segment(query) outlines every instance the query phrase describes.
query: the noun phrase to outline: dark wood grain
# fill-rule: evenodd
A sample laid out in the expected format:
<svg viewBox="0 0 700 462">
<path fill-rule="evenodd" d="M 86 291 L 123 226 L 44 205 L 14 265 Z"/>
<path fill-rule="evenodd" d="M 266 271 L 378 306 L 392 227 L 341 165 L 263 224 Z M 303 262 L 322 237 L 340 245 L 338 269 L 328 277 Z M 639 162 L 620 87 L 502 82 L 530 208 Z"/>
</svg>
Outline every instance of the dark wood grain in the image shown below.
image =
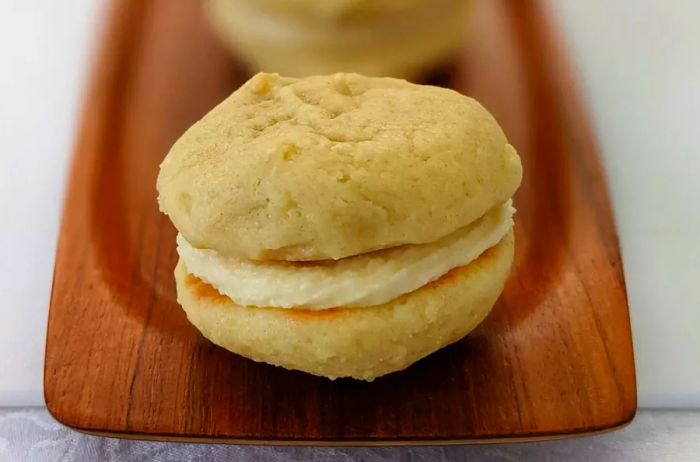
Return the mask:
<svg viewBox="0 0 700 462">
<path fill-rule="evenodd" d="M 57 253 L 46 348 L 45 397 L 49 410 L 59 421 L 83 431 L 143 438 L 271 443 L 395 444 L 539 438 L 602 430 L 622 425 L 633 417 L 636 407 L 635 377 L 626 297 L 617 239 L 597 150 L 569 68 L 552 26 L 538 1 L 479 0 L 472 22 L 473 37 L 440 81 L 480 100 L 493 112 L 522 156 L 526 178 L 517 196 L 516 263 L 505 292 L 487 320 L 468 337 L 409 368 L 367 384 L 346 379 L 333 381 L 252 362 L 211 345 L 190 325 L 176 302 L 172 271 L 176 260 L 174 229 L 157 208 L 154 187 L 159 163 L 179 134 L 248 77 L 230 60 L 204 26 L 197 0 L 115 0 L 87 99 L 76 148 Z"/>
</svg>

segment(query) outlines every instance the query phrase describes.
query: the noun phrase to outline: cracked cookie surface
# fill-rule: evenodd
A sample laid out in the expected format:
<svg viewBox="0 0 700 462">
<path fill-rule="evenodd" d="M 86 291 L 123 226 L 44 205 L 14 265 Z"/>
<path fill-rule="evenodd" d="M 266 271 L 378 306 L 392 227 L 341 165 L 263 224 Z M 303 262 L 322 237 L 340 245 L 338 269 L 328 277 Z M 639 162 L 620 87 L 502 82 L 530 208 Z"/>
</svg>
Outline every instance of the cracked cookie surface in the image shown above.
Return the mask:
<svg viewBox="0 0 700 462">
<path fill-rule="evenodd" d="M 161 166 L 158 182 L 160 206 L 192 246 L 214 250 L 222 254 L 258 260 L 274 259 L 295 261 L 337 259 L 403 244 L 418 244 L 435 241 L 481 217 L 490 208 L 509 199 L 519 185 L 522 173 L 519 158 L 492 116 L 476 101 L 449 89 L 411 84 L 402 80 L 346 74 L 295 79 L 259 73 L 192 127 L 177 141 Z"/>
</svg>

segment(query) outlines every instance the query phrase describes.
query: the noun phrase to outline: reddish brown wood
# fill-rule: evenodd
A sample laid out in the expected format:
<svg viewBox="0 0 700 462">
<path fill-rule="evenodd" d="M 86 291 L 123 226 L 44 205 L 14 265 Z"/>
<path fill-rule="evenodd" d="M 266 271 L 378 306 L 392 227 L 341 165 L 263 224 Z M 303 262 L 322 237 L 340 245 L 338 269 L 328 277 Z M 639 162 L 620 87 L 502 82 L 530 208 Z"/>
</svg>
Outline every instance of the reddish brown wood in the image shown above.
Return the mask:
<svg viewBox="0 0 700 462">
<path fill-rule="evenodd" d="M 556 435 L 598 431 L 622 425 L 633 417 L 636 406 L 634 367 L 622 268 L 604 180 L 593 139 L 569 69 L 540 2 L 479 0 L 473 20 L 473 38 L 442 82 L 481 100 L 497 117 L 524 160 L 525 180 L 517 196 L 517 254 L 514 270 L 504 294 L 489 318 L 467 338 L 405 370 L 368 384 L 349 380 L 331 381 L 252 362 L 222 350 L 202 338 L 188 322 L 176 302 L 172 271 L 176 260 L 174 229 L 157 209 L 154 186 L 159 163 L 177 136 L 246 78 L 208 32 L 200 16 L 198 0 L 115 0 L 87 102 L 77 145 L 58 248 L 48 330 L 45 373 L 45 399 L 50 412 L 63 423 L 85 431 L 143 438 L 229 440 L 241 442 L 383 443 L 483 441 L 507 438 L 545 438 Z"/>
</svg>

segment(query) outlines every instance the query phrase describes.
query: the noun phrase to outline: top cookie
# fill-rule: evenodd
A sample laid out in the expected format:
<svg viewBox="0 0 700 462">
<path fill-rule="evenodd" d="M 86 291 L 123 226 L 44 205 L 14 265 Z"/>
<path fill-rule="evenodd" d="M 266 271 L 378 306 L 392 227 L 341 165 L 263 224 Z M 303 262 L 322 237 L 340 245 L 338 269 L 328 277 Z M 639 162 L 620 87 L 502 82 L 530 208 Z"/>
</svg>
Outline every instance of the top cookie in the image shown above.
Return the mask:
<svg viewBox="0 0 700 462">
<path fill-rule="evenodd" d="M 476 101 L 451 90 L 387 78 L 370 78 L 354 74 L 339 74 L 301 79 L 284 78 L 274 74 L 258 74 L 194 125 L 174 145 L 162 164 L 158 179 L 159 205 L 186 239 L 195 247 L 215 250 L 221 254 L 259 260 L 272 259 L 291 261 L 337 259 L 396 245 L 432 242 L 474 221 L 492 207 L 507 200 L 516 191 L 522 176 L 520 161 L 493 117 Z"/>
</svg>

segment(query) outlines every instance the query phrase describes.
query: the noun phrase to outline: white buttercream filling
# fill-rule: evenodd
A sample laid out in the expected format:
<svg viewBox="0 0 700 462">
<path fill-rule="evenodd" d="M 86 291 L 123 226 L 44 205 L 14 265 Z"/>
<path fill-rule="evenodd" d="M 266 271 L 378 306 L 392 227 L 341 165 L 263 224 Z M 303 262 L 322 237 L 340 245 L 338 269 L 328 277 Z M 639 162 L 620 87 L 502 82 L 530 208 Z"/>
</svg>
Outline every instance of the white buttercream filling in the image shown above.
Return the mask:
<svg viewBox="0 0 700 462">
<path fill-rule="evenodd" d="M 193 248 L 181 234 L 177 236 L 178 252 L 189 272 L 208 283 L 240 305 L 248 306 L 314 309 L 318 310 L 342 306 L 370 306 L 383 304 L 439 278 L 454 268 L 466 265 L 478 258 L 483 252 L 497 244 L 511 229 L 515 210 L 510 201 L 492 209 L 477 221 L 437 241 L 428 244 L 406 245 L 363 254 L 335 261 L 308 262 L 256 261 L 222 256 L 211 250 Z"/>
<path fill-rule="evenodd" d="M 315 42 L 319 40 L 350 43 L 363 37 L 376 39 L 379 33 L 402 40 L 407 33 L 415 33 L 417 27 L 424 27 L 429 23 L 439 23 L 451 15 L 456 14 L 464 4 L 463 0 L 437 0 L 421 3 L 411 8 L 391 14 L 374 18 L 374 22 L 366 19 L 358 23 L 340 24 L 331 20 L 335 16 L 333 8 L 329 8 L 325 20 L 314 22 L 314 27 L 310 27 L 308 22 L 283 15 L 273 14 L 260 9 L 253 0 L 236 0 L 231 2 L 229 20 L 235 23 L 237 29 L 249 31 L 256 36 L 264 36 L 266 40 L 289 44 L 303 44 L 311 40 Z"/>
</svg>

